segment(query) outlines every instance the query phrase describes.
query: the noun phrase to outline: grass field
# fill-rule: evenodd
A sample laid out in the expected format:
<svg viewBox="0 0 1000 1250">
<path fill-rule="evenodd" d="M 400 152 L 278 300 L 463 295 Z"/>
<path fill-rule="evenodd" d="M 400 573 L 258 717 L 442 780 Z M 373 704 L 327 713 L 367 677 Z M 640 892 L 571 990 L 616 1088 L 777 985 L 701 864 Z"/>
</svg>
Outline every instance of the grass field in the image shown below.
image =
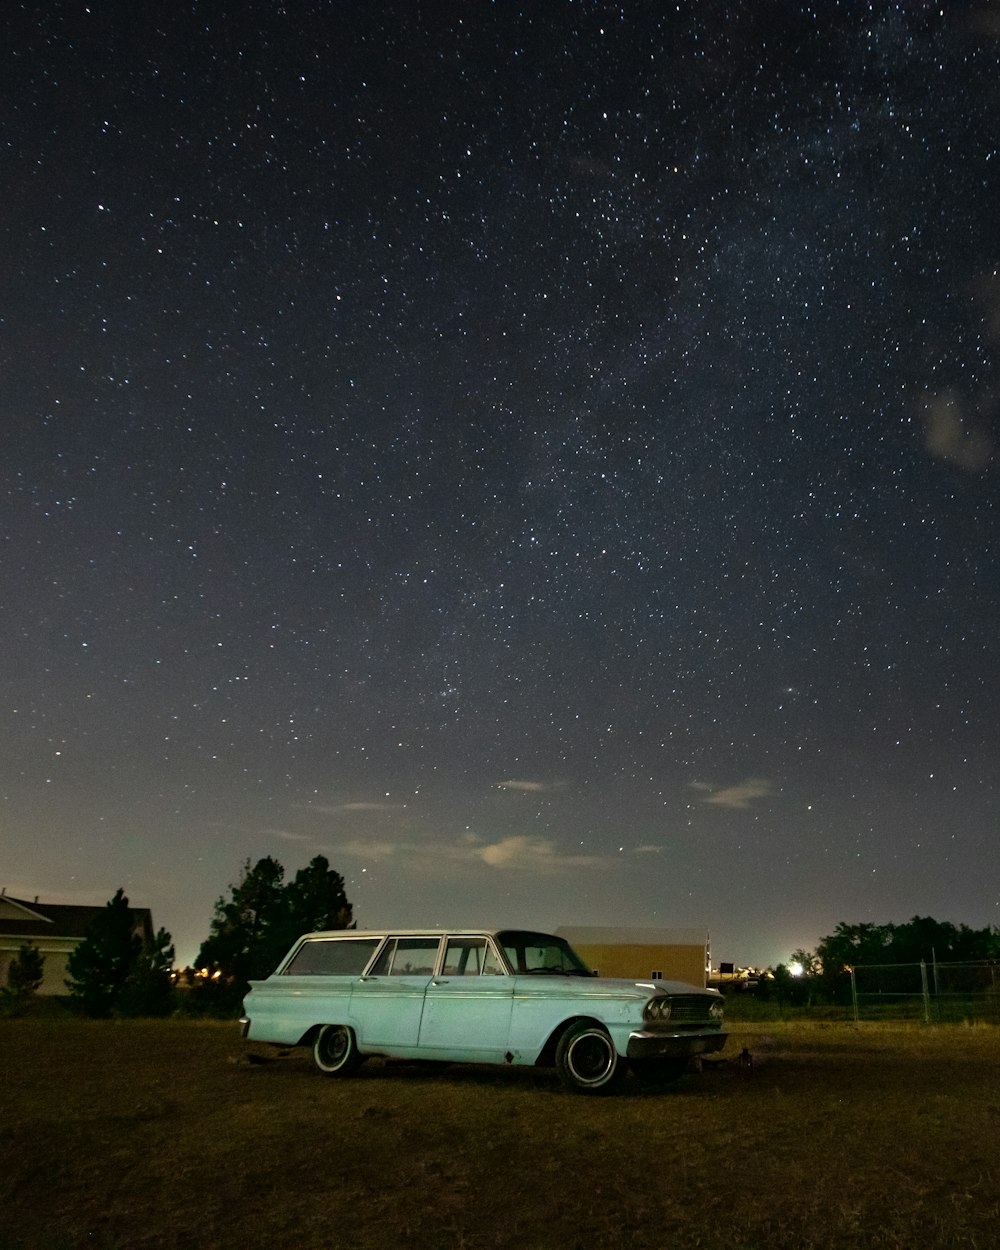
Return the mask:
<svg viewBox="0 0 1000 1250">
<path fill-rule="evenodd" d="M 663 1093 L 629 1085 L 619 1098 L 586 1098 L 561 1092 L 551 1072 L 370 1064 L 345 1083 L 323 1078 L 298 1054 L 261 1065 L 245 1061 L 234 1024 L 181 1021 L 94 1022 L 55 1018 L 0 1021 L 0 1246 L 5 1250 L 235 1250 L 250 1246 L 281 1250 L 648 1250 L 668 1247 L 736 1250 L 989 1249 L 1000 1239 L 1000 1029 L 851 1026 L 836 1024 L 736 1025 L 722 1060 Z M 745 1044 L 755 1059 L 748 1075 L 732 1060 Z"/>
</svg>

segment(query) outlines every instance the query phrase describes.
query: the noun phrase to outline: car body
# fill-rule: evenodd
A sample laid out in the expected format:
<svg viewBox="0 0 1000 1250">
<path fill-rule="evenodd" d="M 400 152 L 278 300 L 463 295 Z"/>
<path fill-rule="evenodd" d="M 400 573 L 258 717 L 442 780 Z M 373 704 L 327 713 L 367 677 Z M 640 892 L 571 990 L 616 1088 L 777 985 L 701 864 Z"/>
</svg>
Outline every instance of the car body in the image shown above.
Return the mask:
<svg viewBox="0 0 1000 1250">
<path fill-rule="evenodd" d="M 243 1036 L 248 1041 L 287 1046 L 311 1046 L 318 1069 L 331 1076 L 349 1075 L 367 1056 L 507 1065 L 554 1065 L 565 1086 L 579 1092 L 606 1092 L 617 1086 L 628 1068 L 651 1079 L 668 1080 L 680 1075 L 692 1057 L 721 1050 L 727 1036 L 722 1030 L 722 996 L 716 991 L 664 980 L 640 981 L 594 977 L 563 938 L 532 930 L 398 929 L 394 930 L 317 932 L 300 937 L 270 978 L 252 982 L 244 1003 Z"/>
</svg>

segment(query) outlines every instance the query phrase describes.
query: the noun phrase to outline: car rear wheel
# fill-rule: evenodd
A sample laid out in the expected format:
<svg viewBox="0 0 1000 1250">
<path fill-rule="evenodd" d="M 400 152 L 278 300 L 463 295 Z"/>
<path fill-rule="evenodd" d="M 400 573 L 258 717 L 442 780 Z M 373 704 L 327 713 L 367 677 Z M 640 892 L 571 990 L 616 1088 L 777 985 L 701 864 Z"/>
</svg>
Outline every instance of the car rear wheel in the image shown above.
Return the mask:
<svg viewBox="0 0 1000 1250">
<path fill-rule="evenodd" d="M 316 1036 L 313 1047 L 313 1055 L 316 1065 L 324 1074 L 336 1076 L 348 1076 L 358 1069 L 364 1057 L 359 1053 L 354 1032 L 349 1026 L 327 1024 L 321 1027 Z"/>
<path fill-rule="evenodd" d="M 602 1094 L 611 1092 L 619 1086 L 624 1075 L 625 1065 L 607 1031 L 596 1023 L 580 1022 L 566 1029 L 559 1042 L 556 1051 L 556 1068 L 562 1084 L 574 1092 Z"/>
</svg>

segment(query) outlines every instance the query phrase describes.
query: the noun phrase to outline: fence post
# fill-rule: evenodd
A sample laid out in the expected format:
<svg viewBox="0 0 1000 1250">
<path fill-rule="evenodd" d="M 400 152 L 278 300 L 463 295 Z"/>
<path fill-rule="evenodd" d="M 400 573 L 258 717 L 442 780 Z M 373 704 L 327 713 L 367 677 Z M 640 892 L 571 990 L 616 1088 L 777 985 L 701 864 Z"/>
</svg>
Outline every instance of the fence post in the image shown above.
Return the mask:
<svg viewBox="0 0 1000 1250">
<path fill-rule="evenodd" d="M 854 1021 L 857 1024 L 859 1020 L 858 1000 L 856 986 L 855 971 L 853 965 L 849 968 L 851 983 L 852 1000 Z"/>
<path fill-rule="evenodd" d="M 924 1015 L 925 1023 L 930 1023 L 930 1000 L 926 962 L 922 959 L 920 962 L 922 993 L 924 1005 Z"/>
</svg>

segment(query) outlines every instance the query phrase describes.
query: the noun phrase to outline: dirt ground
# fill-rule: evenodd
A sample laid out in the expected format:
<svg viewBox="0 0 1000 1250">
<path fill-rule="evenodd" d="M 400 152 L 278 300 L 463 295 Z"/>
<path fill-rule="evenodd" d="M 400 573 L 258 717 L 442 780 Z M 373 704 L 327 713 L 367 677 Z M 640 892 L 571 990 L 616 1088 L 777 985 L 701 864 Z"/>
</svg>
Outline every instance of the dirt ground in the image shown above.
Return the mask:
<svg viewBox="0 0 1000 1250">
<path fill-rule="evenodd" d="M 651 1250 L 670 1245 L 738 1250 L 994 1247 L 1000 1226 L 1000 1029 L 818 1025 L 735 1026 L 725 1053 L 665 1092 L 630 1084 L 617 1098 L 587 1098 L 562 1092 L 552 1072 L 369 1063 L 349 1081 L 324 1079 L 299 1052 L 264 1063 L 247 1062 L 234 1024 L 175 1021 L 26 1020 L 0 1020 L 0 1249 L 5 1250 L 226 1250 L 254 1246 L 294 1250 Z M 744 1046 L 754 1059 L 749 1069 L 736 1060 Z"/>
</svg>

